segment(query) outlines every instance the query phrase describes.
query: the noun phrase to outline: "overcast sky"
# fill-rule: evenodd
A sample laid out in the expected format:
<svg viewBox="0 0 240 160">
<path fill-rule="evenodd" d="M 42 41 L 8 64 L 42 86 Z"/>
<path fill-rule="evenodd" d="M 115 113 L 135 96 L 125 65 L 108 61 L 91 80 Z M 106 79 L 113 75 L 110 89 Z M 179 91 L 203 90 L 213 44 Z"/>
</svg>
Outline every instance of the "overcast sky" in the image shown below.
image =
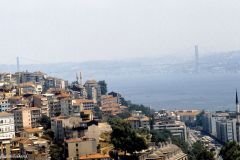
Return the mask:
<svg viewBox="0 0 240 160">
<path fill-rule="evenodd" d="M 37 0 L 0 0 L 0 63 L 15 63 L 15 57 L 19 56 L 34 62 L 53 62 L 80 61 L 104 59 L 116 59 L 151 56 L 164 56 L 173 53 L 181 53 L 197 44 L 207 50 L 214 51 L 224 51 L 240 49 L 240 0 L 132 0 Z"/>
</svg>

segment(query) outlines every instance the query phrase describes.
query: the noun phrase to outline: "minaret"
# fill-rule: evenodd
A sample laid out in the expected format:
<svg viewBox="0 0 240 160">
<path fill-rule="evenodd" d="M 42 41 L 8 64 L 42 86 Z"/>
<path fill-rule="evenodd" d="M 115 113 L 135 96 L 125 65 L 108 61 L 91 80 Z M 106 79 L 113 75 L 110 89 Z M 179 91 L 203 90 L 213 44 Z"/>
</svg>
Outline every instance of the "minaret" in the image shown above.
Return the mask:
<svg viewBox="0 0 240 160">
<path fill-rule="evenodd" d="M 240 141 L 240 107 L 238 99 L 238 94 L 236 89 L 236 121 L 237 119 L 236 127 L 237 133 L 236 131 L 237 135 L 237 140 L 239 144 Z"/>
<path fill-rule="evenodd" d="M 80 86 L 84 85 L 83 84 L 83 82 L 82 73 L 80 71 Z"/>
<path fill-rule="evenodd" d="M 79 78 L 77 73 L 76 72 L 76 78 L 78 84 L 79 82 Z"/>
<path fill-rule="evenodd" d="M 236 118 L 238 123 L 240 124 L 240 107 L 238 99 L 238 94 L 236 89 Z"/>
</svg>

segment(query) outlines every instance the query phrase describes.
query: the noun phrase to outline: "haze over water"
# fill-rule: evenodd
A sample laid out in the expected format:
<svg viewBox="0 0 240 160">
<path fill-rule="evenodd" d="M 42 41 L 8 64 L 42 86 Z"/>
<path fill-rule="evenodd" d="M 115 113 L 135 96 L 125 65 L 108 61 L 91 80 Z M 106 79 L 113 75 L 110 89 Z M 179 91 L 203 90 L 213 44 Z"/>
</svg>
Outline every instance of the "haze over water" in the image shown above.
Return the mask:
<svg viewBox="0 0 240 160">
<path fill-rule="evenodd" d="M 240 74 L 214 74 L 206 73 L 204 74 L 172 74 L 146 75 L 121 76 L 117 77 L 109 77 L 106 79 L 108 83 L 109 87 L 109 91 L 113 90 L 118 91 L 125 97 L 135 103 L 147 105 L 152 107 L 157 110 L 162 109 L 194 109 L 217 110 L 235 110 L 235 92 L 236 88 L 240 88 Z"/>
</svg>

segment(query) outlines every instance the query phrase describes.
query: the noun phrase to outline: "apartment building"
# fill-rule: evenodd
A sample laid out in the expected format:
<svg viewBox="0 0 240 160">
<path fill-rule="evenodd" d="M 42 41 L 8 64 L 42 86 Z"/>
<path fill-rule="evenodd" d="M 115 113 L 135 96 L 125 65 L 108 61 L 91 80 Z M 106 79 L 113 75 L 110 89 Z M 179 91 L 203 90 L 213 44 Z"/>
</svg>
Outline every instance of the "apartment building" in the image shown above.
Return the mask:
<svg viewBox="0 0 240 160">
<path fill-rule="evenodd" d="M 46 96 L 40 95 L 34 95 L 33 98 L 33 103 L 35 107 L 41 108 L 41 114 L 44 115 L 49 116 L 50 113 L 49 112 L 50 109 L 49 108 L 48 100 Z"/>
<path fill-rule="evenodd" d="M 0 134 L 1 134 L 0 138 L 1 140 L 4 139 L 10 139 L 15 137 L 15 133 L 14 120 L 14 115 L 10 113 L 4 112 L 0 112 Z"/>
<path fill-rule="evenodd" d="M 178 121 L 173 122 L 175 123 L 165 123 L 157 122 L 157 123 L 153 125 L 153 129 L 156 130 L 169 130 L 172 134 L 172 135 L 181 139 L 187 141 L 187 129 L 185 123 Z"/>
<path fill-rule="evenodd" d="M 87 80 L 85 84 L 84 83 L 84 88 L 85 86 L 87 94 L 87 98 L 93 100 L 94 102 L 95 103 L 100 102 L 101 94 L 101 90 L 100 86 L 97 82 L 96 80 Z"/>
<path fill-rule="evenodd" d="M 6 111 L 10 109 L 10 104 L 7 99 L 2 99 L 4 100 L 0 100 L 0 112 L 2 112 Z"/>
<path fill-rule="evenodd" d="M 149 117 L 148 117 L 141 113 L 143 112 L 140 111 L 134 111 L 129 118 L 126 119 L 134 129 L 143 129 L 141 128 L 148 129 L 149 131 L 150 127 L 150 124 L 149 119 L 150 121 Z"/>
<path fill-rule="evenodd" d="M 65 139 L 72 138 L 76 138 L 80 137 L 84 135 L 84 131 L 80 129 L 81 130 L 77 130 L 77 128 L 81 128 L 81 124 L 82 120 L 80 117 L 75 117 L 63 116 L 59 116 L 51 119 L 51 129 L 54 133 L 55 140 L 59 142 L 61 142 Z"/>
<path fill-rule="evenodd" d="M 24 128 L 35 128 L 39 126 L 38 120 L 41 118 L 41 109 L 36 107 L 32 107 L 28 108 L 24 108 L 12 111 L 14 112 L 15 125 L 16 131 L 20 131 Z"/>
<path fill-rule="evenodd" d="M 11 154 L 11 145 L 10 140 L 15 137 L 15 132 L 14 119 L 14 115 L 6 112 L 0 112 L 0 151 L 1 155 L 6 156 L 10 156 Z"/>
<path fill-rule="evenodd" d="M 114 115 L 118 115 L 116 114 L 122 113 L 123 110 L 118 102 L 118 98 L 116 97 L 111 96 L 113 95 L 103 95 L 105 96 L 101 96 L 101 109 L 104 113 Z"/>
<path fill-rule="evenodd" d="M 73 112 L 77 112 L 79 113 L 83 110 L 92 110 L 94 109 L 94 105 L 95 105 L 93 100 L 83 99 L 75 99 L 73 100 L 72 101 L 72 106 Z"/>
<path fill-rule="evenodd" d="M 78 159 L 80 155 L 81 156 L 84 155 L 97 153 L 97 144 L 95 139 L 87 138 L 75 138 L 71 139 L 65 140 L 64 149 L 64 154 L 66 159 L 67 157 L 67 160 L 74 159 Z"/>
<path fill-rule="evenodd" d="M 229 119 L 225 120 L 220 120 L 216 122 L 217 139 L 222 142 L 225 143 L 232 141 L 237 141 L 237 134 L 236 123 L 237 123 L 236 119 Z"/>
</svg>

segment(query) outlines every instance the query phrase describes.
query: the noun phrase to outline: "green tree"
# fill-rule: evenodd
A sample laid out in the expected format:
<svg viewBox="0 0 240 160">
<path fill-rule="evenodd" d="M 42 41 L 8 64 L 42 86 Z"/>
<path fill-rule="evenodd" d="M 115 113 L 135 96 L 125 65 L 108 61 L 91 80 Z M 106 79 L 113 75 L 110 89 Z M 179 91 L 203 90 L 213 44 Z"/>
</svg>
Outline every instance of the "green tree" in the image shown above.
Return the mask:
<svg viewBox="0 0 240 160">
<path fill-rule="evenodd" d="M 46 116 L 47 115 L 42 115 L 42 116 L 39 121 L 39 122 L 44 128 L 46 130 L 51 128 L 51 121 L 50 117 Z"/>
<path fill-rule="evenodd" d="M 207 148 L 203 146 L 205 145 L 200 141 L 195 142 L 192 146 L 192 149 L 189 151 L 188 156 L 189 156 L 189 160 L 214 160 L 214 154 L 206 149 Z"/>
<path fill-rule="evenodd" d="M 240 160 L 240 146 L 235 142 L 229 142 L 225 144 L 222 148 L 220 152 L 220 154 L 224 160 Z"/>
<path fill-rule="evenodd" d="M 127 152 L 131 154 L 132 154 L 137 151 L 140 151 L 144 149 L 147 149 L 147 146 L 145 141 L 144 138 L 141 137 L 136 134 L 135 130 L 132 129 L 130 125 L 125 121 L 120 118 L 113 118 L 108 121 L 112 128 L 111 139 L 111 143 L 114 145 L 115 149 L 120 149 L 125 152 L 125 156 Z"/>
<path fill-rule="evenodd" d="M 50 153 L 49 151 L 51 158 L 51 160 L 63 160 L 64 159 L 63 152 L 63 147 L 59 145 L 53 144 L 55 145 L 50 146 Z"/>
<path fill-rule="evenodd" d="M 143 105 L 141 105 L 129 103 L 128 106 L 129 111 L 134 111 L 134 110 L 138 111 L 142 111 L 142 113 L 148 116 L 152 115 L 151 114 L 151 110 L 150 107 L 147 107 Z"/>
<path fill-rule="evenodd" d="M 156 143 L 157 144 L 160 142 L 166 142 L 171 136 L 171 132 L 168 130 L 151 130 L 152 137 L 151 141 Z"/>
<path fill-rule="evenodd" d="M 99 106 L 95 106 L 93 112 L 94 110 L 94 115 L 100 119 L 102 119 L 103 115 L 102 111 L 100 110 Z"/>
<path fill-rule="evenodd" d="M 172 143 L 176 145 L 181 148 L 183 152 L 187 154 L 189 151 L 189 146 L 187 142 L 181 139 L 176 137 L 172 137 L 171 140 L 172 138 Z"/>
<path fill-rule="evenodd" d="M 42 138 L 52 141 L 54 140 L 54 132 L 52 130 L 48 129 L 49 130 L 45 130 L 43 134 Z"/>
<path fill-rule="evenodd" d="M 103 80 L 98 82 L 99 86 L 100 86 L 101 92 L 102 95 L 106 95 L 107 93 L 107 85 L 105 81 L 106 80 Z"/>
</svg>

